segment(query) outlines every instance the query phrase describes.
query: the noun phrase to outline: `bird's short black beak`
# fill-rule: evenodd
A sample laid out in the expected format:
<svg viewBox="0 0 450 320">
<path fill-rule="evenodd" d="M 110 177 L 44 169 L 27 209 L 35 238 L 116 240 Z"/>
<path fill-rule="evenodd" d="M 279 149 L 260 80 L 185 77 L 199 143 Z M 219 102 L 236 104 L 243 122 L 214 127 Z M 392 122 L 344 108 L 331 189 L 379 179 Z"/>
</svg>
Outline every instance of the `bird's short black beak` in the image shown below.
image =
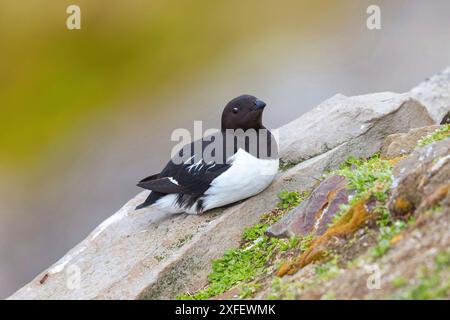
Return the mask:
<svg viewBox="0 0 450 320">
<path fill-rule="evenodd" d="M 266 105 L 266 103 L 261 100 L 257 99 L 255 102 L 255 108 L 253 109 L 257 110 L 264 109 L 264 108 Z"/>
</svg>

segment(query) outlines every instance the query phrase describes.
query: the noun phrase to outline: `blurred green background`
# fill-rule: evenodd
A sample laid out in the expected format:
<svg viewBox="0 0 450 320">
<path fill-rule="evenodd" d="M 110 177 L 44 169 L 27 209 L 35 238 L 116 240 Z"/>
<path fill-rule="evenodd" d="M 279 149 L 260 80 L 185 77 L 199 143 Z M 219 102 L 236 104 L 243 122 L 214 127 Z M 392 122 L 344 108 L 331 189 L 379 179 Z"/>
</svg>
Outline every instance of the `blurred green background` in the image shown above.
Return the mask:
<svg viewBox="0 0 450 320">
<path fill-rule="evenodd" d="M 56 260 L 138 191 L 134 184 L 141 177 L 159 170 L 171 153 L 170 132 L 177 127 L 192 128 L 192 120 L 205 120 L 204 126 L 218 127 L 222 107 L 228 100 L 242 93 L 254 94 L 269 103 L 264 120 L 269 127 L 277 127 L 300 115 L 335 93 L 351 95 L 379 91 L 405 91 L 450 63 L 449 14 L 450 3 L 444 0 L 424 1 L 417 0 L 387 1 L 313 0 L 282 1 L 130 0 L 124 1 L 0 0 L 0 297 L 6 297 Z M 379 4 L 382 14 L 382 30 L 371 31 L 366 28 L 366 9 L 369 4 Z M 81 30 L 67 30 L 66 25 L 66 7 L 76 3 L 81 9 Z"/>
</svg>

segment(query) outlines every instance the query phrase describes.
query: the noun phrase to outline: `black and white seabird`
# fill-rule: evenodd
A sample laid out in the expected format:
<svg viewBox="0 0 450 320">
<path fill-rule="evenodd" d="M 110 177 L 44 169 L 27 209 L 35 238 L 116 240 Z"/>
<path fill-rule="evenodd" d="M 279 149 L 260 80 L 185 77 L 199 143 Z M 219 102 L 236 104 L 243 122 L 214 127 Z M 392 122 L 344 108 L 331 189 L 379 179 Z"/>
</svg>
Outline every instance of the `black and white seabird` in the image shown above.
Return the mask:
<svg viewBox="0 0 450 320">
<path fill-rule="evenodd" d="M 221 122 L 221 131 L 193 142 L 184 146 L 178 153 L 178 159 L 172 158 L 161 172 L 143 179 L 136 185 L 152 191 L 145 201 L 135 209 L 141 209 L 149 206 L 153 206 L 165 212 L 176 213 L 200 214 L 205 211 L 230 204 L 247 198 L 257 194 L 269 186 L 278 171 L 279 164 L 277 143 L 272 133 L 262 125 L 262 116 L 266 103 L 250 95 L 242 95 L 228 102 L 223 111 Z M 216 149 L 211 152 L 214 161 L 206 156 L 208 149 Z M 256 133 L 256 142 L 250 138 L 249 132 Z"/>
</svg>

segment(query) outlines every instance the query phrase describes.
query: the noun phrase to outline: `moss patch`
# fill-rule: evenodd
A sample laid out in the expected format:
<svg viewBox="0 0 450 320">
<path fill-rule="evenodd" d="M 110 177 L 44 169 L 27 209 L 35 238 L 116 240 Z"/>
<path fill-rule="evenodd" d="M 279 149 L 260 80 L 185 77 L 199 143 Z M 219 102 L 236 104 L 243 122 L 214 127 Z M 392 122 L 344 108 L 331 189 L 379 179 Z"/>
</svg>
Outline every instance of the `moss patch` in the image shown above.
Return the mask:
<svg viewBox="0 0 450 320">
<path fill-rule="evenodd" d="M 449 137 L 450 135 L 450 124 L 445 124 L 436 129 L 435 131 L 419 140 L 417 145 L 420 146 L 424 146 L 432 143 L 433 142 L 442 140 Z"/>
<path fill-rule="evenodd" d="M 401 283 L 401 287 L 407 287 L 397 294 L 393 296 L 394 299 L 421 300 L 430 300 L 448 298 L 450 294 L 450 249 L 437 254 L 434 259 L 434 267 L 430 269 L 425 267 L 419 270 L 417 279 L 411 283 L 413 285 L 407 286 L 408 282 L 405 278 Z"/>
<path fill-rule="evenodd" d="M 280 200 L 272 211 L 264 215 L 258 223 L 249 228 L 244 229 L 240 247 L 226 251 L 223 257 L 212 262 L 213 270 L 209 277 L 209 286 L 191 295 L 180 296 L 181 299 L 236 298 L 294 299 L 298 298 L 317 299 L 333 299 L 342 294 L 337 290 L 325 289 L 327 283 L 334 283 L 347 274 L 342 271 L 362 268 L 366 263 L 385 263 L 380 259 L 395 244 L 409 233 L 404 231 L 411 226 L 416 226 L 420 217 L 415 221 L 415 215 L 409 215 L 409 219 L 393 220 L 387 205 L 392 185 L 392 167 L 400 158 L 385 160 L 377 154 L 367 159 L 358 159 L 351 157 L 342 164 L 339 169 L 329 173 L 346 177 L 351 196 L 347 204 L 341 206 L 338 216 L 323 235 L 314 237 L 309 235 L 302 238 L 296 237 L 289 239 L 269 238 L 264 231 L 289 210 L 300 203 L 308 194 L 283 190 L 279 195 Z M 450 252 L 437 254 L 433 268 L 421 270 L 415 279 L 406 279 L 399 277 L 393 279 L 389 290 L 397 292 L 396 299 L 428 299 L 441 298 L 449 295 L 450 283 L 449 279 Z M 409 211 L 409 203 L 397 200 L 396 206 Z M 444 211 L 433 202 L 429 214 Z M 287 273 L 291 276 L 279 278 Z M 302 269 L 301 273 L 293 274 Z"/>
<path fill-rule="evenodd" d="M 203 289 L 193 294 L 185 294 L 176 298 L 194 300 L 207 299 L 223 293 L 239 284 L 242 298 L 247 296 L 255 290 L 256 284 L 248 284 L 258 276 L 266 272 L 270 261 L 277 255 L 302 243 L 297 239 L 286 239 L 270 238 L 264 234 L 265 230 L 274 223 L 290 209 L 298 204 L 306 197 L 306 193 L 283 191 L 279 194 L 280 201 L 277 205 L 277 208 L 266 214 L 264 214 L 259 222 L 251 227 L 244 229 L 240 247 L 226 250 L 222 257 L 212 261 L 212 271 L 208 276 L 209 284 Z"/>
<path fill-rule="evenodd" d="M 392 174 L 393 160 L 387 160 L 381 159 L 378 153 L 368 159 L 358 159 L 354 157 L 350 157 L 341 165 L 339 169 L 329 173 L 346 177 L 348 181 L 348 189 L 352 192 L 352 196 L 347 204 L 341 206 L 340 210 L 334 218 L 332 223 L 327 231 L 322 235 L 313 240 L 310 247 L 304 252 L 296 260 L 290 267 L 283 265 L 277 273 L 280 277 L 286 274 L 293 274 L 299 269 L 307 265 L 318 261 L 324 258 L 327 248 L 327 242 L 335 237 L 341 237 L 349 235 L 362 227 L 367 221 L 377 219 L 381 220 L 383 226 L 390 225 L 389 214 L 386 205 L 390 188 L 392 184 Z"/>
<path fill-rule="evenodd" d="M 400 232 L 406 228 L 407 224 L 403 221 L 398 220 L 391 222 L 385 224 L 387 225 L 382 225 L 379 232 L 378 243 L 376 246 L 371 249 L 371 254 L 374 259 L 378 258 L 382 256 L 389 250 L 390 246 L 396 242 L 401 239 Z"/>
<path fill-rule="evenodd" d="M 301 193 L 294 191 L 283 190 L 278 194 L 278 198 L 281 200 L 275 205 L 279 208 L 286 209 L 299 205 L 301 201 L 307 197 L 309 193 L 305 191 Z"/>
</svg>

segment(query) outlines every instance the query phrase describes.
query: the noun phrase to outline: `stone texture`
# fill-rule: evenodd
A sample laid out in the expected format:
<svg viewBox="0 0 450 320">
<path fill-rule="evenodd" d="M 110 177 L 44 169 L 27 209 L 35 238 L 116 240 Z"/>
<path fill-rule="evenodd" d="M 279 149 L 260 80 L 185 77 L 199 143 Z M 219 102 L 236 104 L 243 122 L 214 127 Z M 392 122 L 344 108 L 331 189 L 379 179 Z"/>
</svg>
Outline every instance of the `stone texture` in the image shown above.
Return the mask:
<svg viewBox="0 0 450 320">
<path fill-rule="evenodd" d="M 410 95 L 424 105 L 427 108 L 430 115 L 436 124 L 440 124 L 444 117 L 450 110 L 450 67 L 448 67 L 441 72 L 429 78 L 411 90 Z"/>
<path fill-rule="evenodd" d="M 221 256 L 224 250 L 238 245 L 243 228 L 257 222 L 263 213 L 273 208 L 277 200 L 276 196 L 282 189 L 297 190 L 311 189 L 325 170 L 333 169 L 350 155 L 367 157 L 377 151 L 386 135 L 397 132 L 403 132 L 412 127 L 424 126 L 432 122 L 423 106 L 404 95 L 389 93 L 380 93 L 371 95 L 352 97 L 336 96 L 304 116 L 281 128 L 280 135 L 283 158 L 289 162 L 299 163 L 287 171 L 280 173 L 272 185 L 262 193 L 237 205 L 212 211 L 199 216 L 187 215 L 165 216 L 151 208 L 136 212 L 132 209 L 146 197 L 146 191 L 140 194 L 97 228 L 83 241 L 52 266 L 10 297 L 10 299 L 154 299 L 171 298 L 183 292 L 196 290 L 206 284 L 211 259 Z M 74 280 L 78 273 L 80 277 L 79 287 Z"/>
<path fill-rule="evenodd" d="M 317 274 L 317 264 L 304 265 L 296 274 L 283 276 L 275 288 L 270 280 L 257 282 L 260 286 L 256 293 L 256 299 L 264 299 L 278 297 L 285 299 L 408 299 L 450 299 L 450 291 L 448 285 L 450 277 L 449 251 L 450 241 L 450 138 L 417 149 L 394 166 L 394 181 L 390 208 L 396 217 L 409 221 L 408 225 L 399 233 L 390 239 L 388 250 L 375 260 L 372 249 L 380 243 L 378 230 L 369 225 L 362 227 L 353 235 L 344 237 L 334 236 L 325 243 L 320 243 L 318 249 L 314 248 L 313 255 L 320 250 L 326 250 L 336 255 L 339 261 L 336 270 L 326 276 Z M 368 285 L 374 266 L 381 271 L 380 284 L 375 290 Z M 400 208 L 394 204 L 400 199 Z M 404 284 L 397 285 L 400 279 Z M 414 219 L 409 219 L 412 214 Z"/>
<path fill-rule="evenodd" d="M 314 189 L 310 196 L 297 207 L 292 210 L 276 223 L 267 229 L 267 235 L 279 237 L 304 236 L 308 234 L 317 235 L 322 235 L 326 230 L 328 226 L 332 221 L 332 217 L 339 211 L 339 205 L 348 203 L 349 193 L 347 189 L 347 181 L 345 177 L 333 175 L 321 182 L 318 187 Z"/>
<path fill-rule="evenodd" d="M 279 129 L 280 149 L 280 156 L 283 162 L 295 164 L 321 154 L 338 146 L 345 145 L 345 151 L 358 157 L 364 154 L 371 154 L 379 150 L 385 137 L 390 134 L 400 132 L 405 132 L 412 128 L 433 124 L 434 122 L 429 116 L 426 110 L 422 105 L 407 94 L 400 94 L 386 92 L 352 97 L 347 97 L 339 94 L 327 100 L 314 109 L 288 124 L 284 125 Z"/>
<path fill-rule="evenodd" d="M 412 211 L 420 211 L 425 208 L 431 208 L 437 203 L 446 198 L 450 201 L 450 138 L 444 140 L 435 142 L 417 149 L 408 157 L 400 161 L 394 168 L 394 174 L 393 191 L 388 205 L 391 212 L 394 216 L 400 217 L 409 215 Z"/>
<path fill-rule="evenodd" d="M 381 148 L 381 156 L 388 158 L 394 158 L 403 155 L 408 154 L 414 150 L 418 142 L 422 137 L 426 136 L 431 133 L 439 127 L 439 125 L 435 125 L 433 126 L 429 126 L 417 128 L 413 128 L 406 133 L 400 133 L 389 135 L 384 142 Z"/>
</svg>

